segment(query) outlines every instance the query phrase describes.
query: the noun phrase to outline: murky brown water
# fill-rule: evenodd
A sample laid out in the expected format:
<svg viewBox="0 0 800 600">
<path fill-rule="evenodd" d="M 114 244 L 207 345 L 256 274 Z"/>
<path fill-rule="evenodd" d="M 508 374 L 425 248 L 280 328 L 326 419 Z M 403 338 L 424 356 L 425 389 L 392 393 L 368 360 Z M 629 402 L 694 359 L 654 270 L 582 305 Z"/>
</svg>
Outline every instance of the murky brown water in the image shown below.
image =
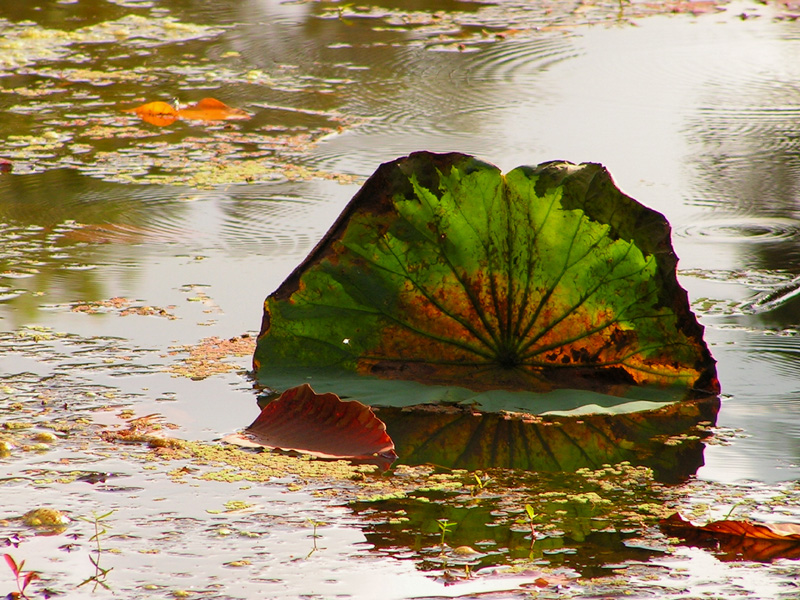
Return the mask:
<svg viewBox="0 0 800 600">
<path fill-rule="evenodd" d="M 263 299 L 311 249 L 364 179 L 381 163 L 418 149 L 470 152 L 505 169 L 555 159 L 604 163 L 625 192 L 669 217 L 681 275 L 716 358 L 724 394 L 717 443 L 708 446 L 688 503 L 713 503 L 714 493 L 750 499 L 782 496 L 785 504 L 766 517 L 800 521 L 800 293 L 800 20 L 800 8 L 737 1 L 709 14 L 654 15 L 650 5 L 621 3 L 405 1 L 344 5 L 332 2 L 85 1 L 4 3 L 0 13 L 0 155 L 12 162 L 13 173 L 0 175 L 0 393 L 4 421 L 15 422 L 14 402 L 41 399 L 72 405 L 75 417 L 96 418 L 99 406 L 134 406 L 138 416 L 158 411 L 188 439 L 212 440 L 251 422 L 256 409 L 249 381 L 236 373 L 195 381 L 161 372 L 170 346 L 258 330 Z M 417 548 L 436 546 L 436 529 L 417 536 L 363 519 L 347 508 L 275 485 L 236 490 L 235 496 L 257 504 L 256 516 L 207 516 L 232 495 L 226 483 L 179 486 L 131 467 L 125 456 L 88 454 L 73 442 L 51 452 L 14 452 L 0 461 L 14 476 L 67 465 L 122 474 L 99 487 L 81 481 L 51 488 L 18 480 L 2 485 L 3 519 L 23 513 L 34 500 L 82 515 L 115 509 L 115 544 L 126 551 L 109 557 L 109 584 L 129 597 L 158 597 L 184 587 L 198 597 L 374 597 L 375 584 L 394 598 L 452 596 L 455 592 L 423 574 L 442 566 Z M 551 551 L 549 562 L 589 575 L 625 564 L 628 589 L 641 597 L 685 597 L 682 590 L 724 597 L 794 598 L 797 562 L 779 561 L 769 566 L 722 562 L 710 552 L 689 547 L 667 555 L 616 536 L 599 534 L 586 543 Z M 92 591 L 73 585 L 91 574 L 88 557 L 59 550 L 66 537 L 30 536 L 13 552 L 73 598 Z M 210 95 L 252 113 L 251 120 L 210 124 L 182 121 L 162 129 L 120 110 L 153 100 L 193 102 Z M 177 317 L 74 312 L 75 303 L 106 301 L 119 296 Z M 310 559 L 309 519 L 323 520 L 321 550 Z M 14 338 L 29 325 L 75 336 Z M 521 536 L 506 531 L 506 548 L 489 552 L 512 557 Z M 226 555 L 251 561 L 242 571 L 222 565 Z M 593 598 L 590 588 L 569 592 Z M 5 593 L 14 583 L 0 578 Z"/>
</svg>

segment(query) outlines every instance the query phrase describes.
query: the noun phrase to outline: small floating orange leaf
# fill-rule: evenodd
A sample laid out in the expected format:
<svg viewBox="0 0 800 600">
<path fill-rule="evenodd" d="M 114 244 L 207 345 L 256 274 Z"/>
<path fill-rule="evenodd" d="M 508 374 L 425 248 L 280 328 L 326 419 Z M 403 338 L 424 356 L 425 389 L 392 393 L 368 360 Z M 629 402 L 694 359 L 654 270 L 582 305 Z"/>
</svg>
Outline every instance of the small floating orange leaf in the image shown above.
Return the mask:
<svg viewBox="0 0 800 600">
<path fill-rule="evenodd" d="M 182 118 L 192 120 L 214 121 L 221 120 L 250 119 L 250 114 L 241 109 L 231 107 L 216 99 L 212 98 L 204 98 L 198 102 L 183 109 L 178 110 L 178 115 Z"/>
<path fill-rule="evenodd" d="M 182 109 L 177 109 L 165 102 L 160 101 L 152 102 L 133 108 L 123 110 L 123 112 L 133 113 L 139 116 L 144 121 L 154 125 L 161 126 L 169 125 L 180 119 L 207 121 L 213 121 L 243 119 L 250 119 L 250 114 L 241 109 L 231 107 L 214 98 L 204 98 L 198 102 Z"/>
<path fill-rule="evenodd" d="M 160 101 L 155 101 L 133 108 L 123 110 L 123 112 L 134 113 L 143 120 L 151 124 L 159 126 L 164 126 L 172 124 L 179 118 L 178 113 L 170 104 Z"/>
</svg>

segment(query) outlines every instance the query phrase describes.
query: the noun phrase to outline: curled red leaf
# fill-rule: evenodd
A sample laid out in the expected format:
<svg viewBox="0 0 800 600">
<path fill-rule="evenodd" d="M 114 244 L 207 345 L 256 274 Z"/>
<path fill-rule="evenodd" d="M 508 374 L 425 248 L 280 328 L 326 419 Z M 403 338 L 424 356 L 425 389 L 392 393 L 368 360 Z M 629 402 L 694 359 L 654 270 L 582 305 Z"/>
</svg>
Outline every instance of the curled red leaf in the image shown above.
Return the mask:
<svg viewBox="0 0 800 600">
<path fill-rule="evenodd" d="M 344 401 L 333 393 L 317 394 L 307 383 L 287 390 L 276 400 L 265 406 L 260 415 L 244 432 L 246 438 L 260 446 L 308 454 L 319 458 L 351 460 L 362 463 L 376 464 L 383 469 L 388 468 L 397 457 L 393 442 L 387 433 L 385 424 L 375 416 L 371 408 L 357 401 Z"/>
</svg>

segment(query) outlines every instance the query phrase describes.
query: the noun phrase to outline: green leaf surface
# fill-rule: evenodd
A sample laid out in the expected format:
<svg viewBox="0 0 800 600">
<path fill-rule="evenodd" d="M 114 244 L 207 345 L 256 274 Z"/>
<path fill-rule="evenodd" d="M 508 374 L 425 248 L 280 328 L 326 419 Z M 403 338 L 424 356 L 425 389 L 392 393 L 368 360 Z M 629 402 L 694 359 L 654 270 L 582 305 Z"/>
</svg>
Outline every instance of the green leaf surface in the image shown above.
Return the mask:
<svg viewBox="0 0 800 600">
<path fill-rule="evenodd" d="M 460 402 L 466 389 L 479 393 L 494 390 L 545 392 L 562 387 L 622 395 L 632 386 L 670 387 L 683 393 L 694 389 L 713 394 L 719 391 L 714 365 L 684 292 L 677 283 L 669 226 L 664 217 L 619 192 L 604 167 L 594 164 L 546 163 L 535 168 L 521 167 L 503 175 L 497 168 L 466 155 L 419 153 L 382 165 L 356 195 L 314 251 L 267 300 L 254 363 L 259 380 L 274 387 L 281 374 L 324 368 L 349 379 L 347 373 L 445 386 Z M 552 409 L 572 410 L 599 402 L 584 398 Z"/>
<path fill-rule="evenodd" d="M 574 416 L 588 413 L 621 414 L 658 408 L 686 398 L 685 390 L 637 386 L 616 386 L 614 395 L 591 390 L 555 389 L 545 392 L 509 390 L 474 390 L 458 385 L 437 385 L 405 380 L 387 380 L 333 368 L 316 369 L 312 368 L 263 368 L 261 374 L 262 380 L 275 390 L 286 390 L 300 383 L 307 383 L 316 389 L 333 390 L 342 398 L 353 398 L 370 406 L 393 407 L 400 408 L 424 404 L 448 404 L 466 406 L 485 412 L 511 411 L 535 414 L 566 415 Z"/>
</svg>

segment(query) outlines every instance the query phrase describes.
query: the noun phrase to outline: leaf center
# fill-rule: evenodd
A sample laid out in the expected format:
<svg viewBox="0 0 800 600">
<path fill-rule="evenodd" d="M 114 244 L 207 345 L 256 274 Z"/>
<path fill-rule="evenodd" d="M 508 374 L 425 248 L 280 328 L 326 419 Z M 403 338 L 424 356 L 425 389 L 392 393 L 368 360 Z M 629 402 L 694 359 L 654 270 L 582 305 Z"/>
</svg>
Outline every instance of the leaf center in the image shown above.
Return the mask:
<svg viewBox="0 0 800 600">
<path fill-rule="evenodd" d="M 521 365 L 523 361 L 516 348 L 502 346 L 498 349 L 495 358 L 497 362 L 502 368 L 509 369 L 513 369 Z"/>
</svg>

